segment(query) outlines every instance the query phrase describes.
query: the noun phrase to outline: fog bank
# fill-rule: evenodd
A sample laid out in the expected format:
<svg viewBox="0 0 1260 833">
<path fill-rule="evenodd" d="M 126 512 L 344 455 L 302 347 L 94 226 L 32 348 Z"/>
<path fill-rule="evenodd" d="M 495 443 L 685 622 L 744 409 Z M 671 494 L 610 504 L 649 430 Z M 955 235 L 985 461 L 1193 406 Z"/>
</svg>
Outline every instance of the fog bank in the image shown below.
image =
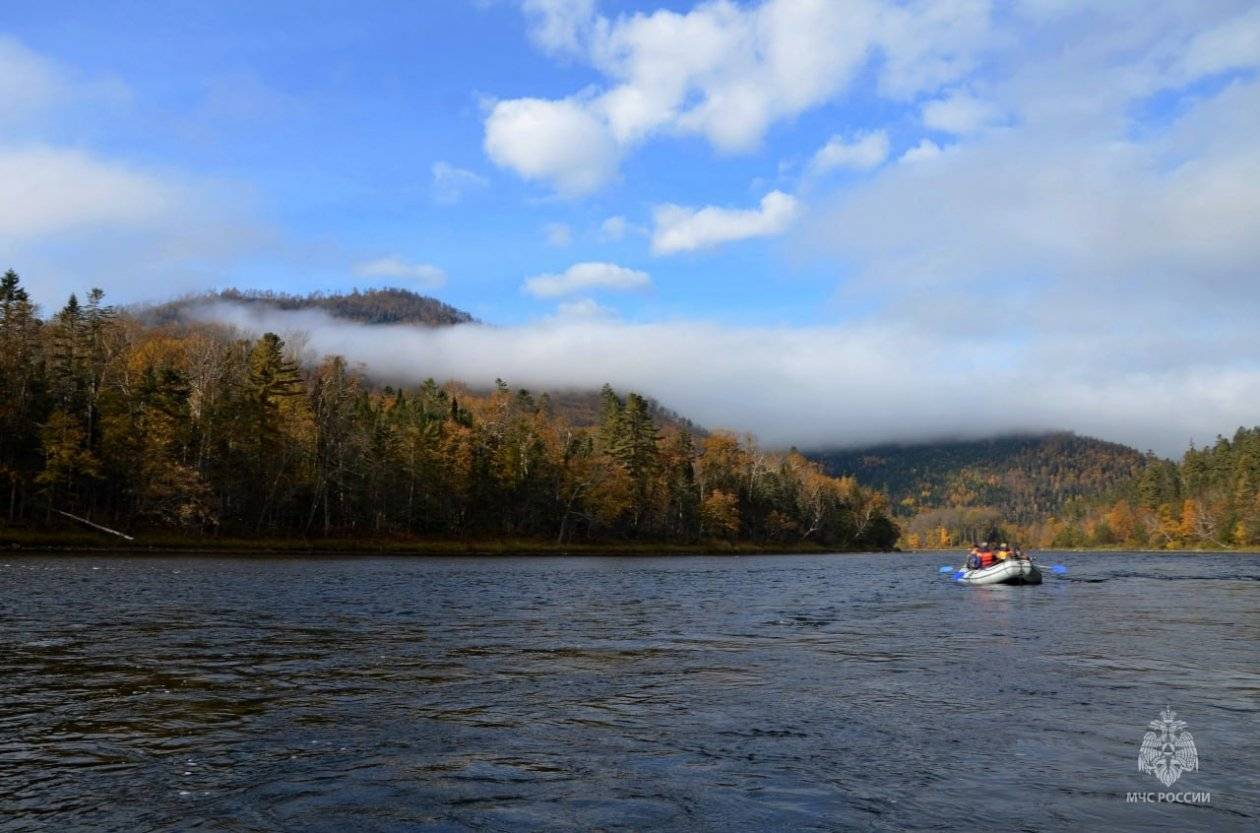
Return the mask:
<svg viewBox="0 0 1260 833">
<path fill-rule="evenodd" d="M 1052 343 L 1013 345 L 973 339 L 942 340 L 940 335 L 887 324 L 804 328 L 735 327 L 695 321 L 641 324 L 604 320 L 551 320 L 514 328 L 472 324 L 433 329 L 409 326 L 369 326 L 337 320 L 319 312 L 265 310 L 217 302 L 199 309 L 196 315 L 253 333 L 272 331 L 300 339 L 313 356 L 340 355 L 385 382 L 414 383 L 430 377 L 489 387 L 497 377 L 530 390 L 595 389 L 607 381 L 620 390 L 642 391 L 706 427 L 750 431 L 773 446 L 820 447 L 1067 429 L 1177 456 L 1191 438 L 1203 442 L 1256 420 L 1256 403 L 1260 402 L 1260 373 L 1253 368 L 1196 366 L 1090 369 L 1056 367 L 1065 355 Z"/>
</svg>

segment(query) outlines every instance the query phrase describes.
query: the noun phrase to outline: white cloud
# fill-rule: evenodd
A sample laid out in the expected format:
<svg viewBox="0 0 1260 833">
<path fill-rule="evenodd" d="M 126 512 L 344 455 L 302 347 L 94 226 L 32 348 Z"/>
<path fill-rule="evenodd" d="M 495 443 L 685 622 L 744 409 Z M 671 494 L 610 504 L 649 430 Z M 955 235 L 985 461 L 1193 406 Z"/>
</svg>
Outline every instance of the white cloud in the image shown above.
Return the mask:
<svg viewBox="0 0 1260 833">
<path fill-rule="evenodd" d="M 572 229 L 568 224 L 561 222 L 552 222 L 544 225 L 543 230 L 545 240 L 548 246 L 559 248 L 568 247 L 572 242 Z"/>
<path fill-rule="evenodd" d="M 582 42 L 594 22 L 595 0 L 523 0 L 522 5 L 530 26 L 530 36 L 534 43 L 547 52 L 561 54 L 580 52 Z"/>
<path fill-rule="evenodd" d="M 596 289 L 617 290 L 621 291 L 646 288 L 652 284 L 648 273 L 605 262 L 584 262 L 575 264 L 562 273 L 537 275 L 526 280 L 522 288 L 528 294 L 541 298 L 551 298 Z"/>
<path fill-rule="evenodd" d="M 614 242 L 622 240 L 626 235 L 628 228 L 628 224 L 626 220 L 623 216 L 613 216 L 605 219 L 600 226 L 600 239 L 607 242 Z"/>
<path fill-rule="evenodd" d="M 571 301 L 563 302 L 557 305 L 556 318 L 563 319 L 600 319 L 612 317 L 613 311 L 590 298 L 582 298 Z"/>
<path fill-rule="evenodd" d="M 901 157 L 901 161 L 908 163 L 914 163 L 932 159 L 938 156 L 942 153 L 942 149 L 934 142 L 928 139 L 922 139 L 919 144 L 907 150 Z"/>
<path fill-rule="evenodd" d="M 997 122 L 1000 118 L 1001 114 L 993 104 L 982 100 L 962 91 L 954 91 L 945 97 L 931 101 L 925 104 L 922 110 L 922 122 L 929 128 L 957 135 L 965 135 L 972 134 Z"/>
<path fill-rule="evenodd" d="M 836 134 L 821 148 L 815 154 L 811 161 L 809 168 L 812 173 L 819 175 L 838 169 L 867 170 L 877 167 L 888 157 L 890 146 L 889 137 L 884 130 L 859 134 L 847 140 L 842 136 Z"/>
<path fill-rule="evenodd" d="M 80 151 L 44 147 L 0 148 L 0 182 L 4 183 L 5 198 L 0 201 L 0 238 L 23 239 L 48 236 L 86 228 L 135 228 L 168 222 L 173 211 L 185 203 L 185 195 L 151 175 Z"/>
<path fill-rule="evenodd" d="M 460 168 L 443 161 L 437 161 L 431 167 L 433 183 L 433 197 L 438 203 L 453 204 L 461 200 L 467 192 L 487 187 L 489 183 L 486 178 L 472 171 Z"/>
<path fill-rule="evenodd" d="M 884 62 L 876 83 L 885 96 L 900 100 L 909 100 L 922 93 L 939 89 L 965 76 L 975 68 L 980 55 L 994 47 L 993 4 L 988 0 L 909 0 L 881 4 L 879 41 Z"/>
<path fill-rule="evenodd" d="M 512 169 L 524 178 L 549 182 L 563 195 L 578 196 L 594 191 L 615 175 L 621 152 L 605 124 L 589 112 L 584 103 L 570 99 L 551 101 L 539 99 L 517 99 L 495 103 L 486 122 L 484 147 L 490 158 L 498 165 Z"/>
<path fill-rule="evenodd" d="M 356 263 L 352 272 L 361 277 L 399 279 L 409 281 L 415 286 L 428 289 L 438 288 L 445 284 L 447 277 L 445 272 L 440 267 L 425 263 L 410 263 L 396 255 Z"/>
<path fill-rule="evenodd" d="M 1192 79 L 1234 69 L 1254 68 L 1260 65 L 1260 6 L 1253 6 L 1249 10 L 1198 33 L 1194 36 L 1181 59 L 1178 68 L 1185 78 Z"/>
<path fill-rule="evenodd" d="M 670 254 L 706 248 L 737 240 L 777 235 L 785 231 L 799 214 L 798 200 L 780 191 L 772 191 L 764 196 L 758 209 L 742 210 L 711 206 L 696 208 L 674 205 L 658 205 L 654 211 L 655 228 L 652 240 L 652 251 L 656 254 Z"/>
<path fill-rule="evenodd" d="M 988 5 L 978 0 L 921 0 L 906 6 L 867 0 L 769 0 L 750 6 L 714 0 L 682 13 L 664 10 L 591 20 L 587 6 L 561 3 L 541 30 L 545 46 L 574 52 L 577 43 L 605 82 L 580 97 L 550 101 L 528 98 L 498 103 L 486 122 L 486 150 L 494 161 L 528 179 L 551 183 L 568 196 L 592 192 L 612 178 L 623 155 L 635 145 L 657 134 L 699 134 L 722 152 L 746 152 L 757 147 L 771 125 L 839 97 L 873 56 L 882 55 L 879 73 L 888 95 L 905 98 L 957 80 L 974 65 L 971 58 L 988 26 Z M 563 21 L 584 20 L 580 26 Z"/>
</svg>

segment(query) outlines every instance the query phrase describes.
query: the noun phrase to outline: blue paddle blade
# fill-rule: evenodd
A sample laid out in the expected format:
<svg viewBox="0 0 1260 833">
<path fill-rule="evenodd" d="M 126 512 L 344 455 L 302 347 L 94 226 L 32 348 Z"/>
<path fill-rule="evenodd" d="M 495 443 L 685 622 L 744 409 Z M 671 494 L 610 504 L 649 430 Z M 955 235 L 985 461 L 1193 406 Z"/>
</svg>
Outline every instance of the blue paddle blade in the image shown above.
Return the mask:
<svg viewBox="0 0 1260 833">
<path fill-rule="evenodd" d="M 965 575 L 965 571 L 959 570 L 954 572 L 952 576 L 953 580 L 961 580 L 964 575 Z"/>
<path fill-rule="evenodd" d="M 943 565 L 939 567 L 938 572 L 943 573 L 951 573 L 956 571 L 956 568 L 951 565 Z"/>
<path fill-rule="evenodd" d="M 1056 564 L 1051 566 L 1051 572 L 1058 574 L 1065 574 L 1067 570 L 1066 566 L 1061 564 Z"/>
</svg>

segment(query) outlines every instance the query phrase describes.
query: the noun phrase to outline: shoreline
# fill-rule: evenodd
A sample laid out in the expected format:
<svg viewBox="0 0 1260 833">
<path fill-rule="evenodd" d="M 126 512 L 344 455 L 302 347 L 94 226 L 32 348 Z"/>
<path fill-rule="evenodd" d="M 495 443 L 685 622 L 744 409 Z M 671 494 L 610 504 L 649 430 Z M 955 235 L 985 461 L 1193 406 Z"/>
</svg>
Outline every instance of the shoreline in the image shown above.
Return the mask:
<svg viewBox="0 0 1260 833">
<path fill-rule="evenodd" d="M 459 540 L 390 538 L 240 538 L 202 539 L 142 534 L 133 541 L 118 540 L 102 534 L 0 530 L 0 554 L 51 554 L 202 555 L 207 556 L 262 555 L 316 556 L 321 555 L 386 555 L 428 557 L 491 556 L 577 556 L 608 557 L 673 555 L 678 556 L 828 554 L 903 554 L 941 556 L 962 551 L 956 548 L 904 550 L 896 548 L 888 550 L 838 549 L 805 542 L 788 543 L 714 540 L 686 543 L 654 541 L 606 541 L 559 544 L 553 541 L 534 539 L 495 539 Z M 1105 548 L 1039 549 L 1035 552 L 1094 554 L 1115 553 L 1160 554 L 1260 554 L 1258 549 L 1156 549 L 1109 547 Z"/>
<path fill-rule="evenodd" d="M 651 541 L 608 541 L 559 544 L 553 541 L 533 539 L 439 540 L 383 538 L 366 539 L 342 538 L 290 539 L 264 538 L 228 538 L 213 540 L 140 535 L 133 541 L 116 540 L 103 535 L 0 531 L 0 555 L 21 554 L 69 554 L 190 555 L 226 556 L 235 555 L 329 555 L 504 556 L 550 555 L 554 556 L 765 555 L 807 554 L 852 554 L 869 550 L 842 550 L 804 542 L 788 544 L 744 541 L 707 541 L 686 543 Z"/>
</svg>

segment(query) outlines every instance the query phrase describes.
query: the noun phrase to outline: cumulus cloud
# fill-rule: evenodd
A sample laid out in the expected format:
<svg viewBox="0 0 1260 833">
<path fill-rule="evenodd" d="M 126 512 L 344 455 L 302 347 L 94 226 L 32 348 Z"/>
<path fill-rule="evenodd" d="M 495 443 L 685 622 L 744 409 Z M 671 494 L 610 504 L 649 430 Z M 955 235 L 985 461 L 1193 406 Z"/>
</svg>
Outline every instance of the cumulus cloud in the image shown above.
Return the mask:
<svg viewBox="0 0 1260 833">
<path fill-rule="evenodd" d="M 700 134 L 721 152 L 747 152 L 757 147 L 771 125 L 841 96 L 874 55 L 881 88 L 889 96 L 906 99 L 957 80 L 973 66 L 972 58 L 989 26 L 987 3 L 923 0 L 906 5 L 865 0 L 769 0 L 745 7 L 726 0 L 703 3 L 684 13 L 665 10 L 608 18 L 592 15 L 589 4 L 541 0 L 533 4 L 534 38 L 552 51 L 558 48 L 583 56 L 603 77 L 603 83 L 584 95 L 556 100 L 529 98 L 498 102 L 486 120 L 486 149 L 492 160 L 528 179 L 545 182 L 570 195 L 590 193 L 614 177 L 621 158 L 637 144 L 659 134 Z"/>
<path fill-rule="evenodd" d="M 431 166 L 433 197 L 438 203 L 453 204 L 459 202 L 468 192 L 487 187 L 489 183 L 486 178 L 472 171 L 460 168 L 443 161 L 438 161 Z"/>
<path fill-rule="evenodd" d="M 498 165 L 514 170 L 524 178 L 549 182 L 562 194 L 577 196 L 594 191 L 615 175 L 621 152 L 604 122 L 591 113 L 583 102 L 572 99 L 555 101 L 527 98 L 499 102 L 494 104 L 486 121 L 484 147 L 487 154 Z"/>
<path fill-rule="evenodd" d="M 625 291 L 645 288 L 651 285 L 650 275 L 644 272 L 605 262 L 583 262 L 575 264 L 562 273 L 537 275 L 526 280 L 522 288 L 528 294 L 541 298 L 550 298 L 597 289 Z"/>
<path fill-rule="evenodd" d="M 671 254 L 707 248 L 742 239 L 771 236 L 783 233 L 800 213 L 797 198 L 777 190 L 765 195 L 756 209 L 743 210 L 712 206 L 697 208 L 669 204 L 656 207 L 654 211 L 655 228 L 652 239 L 652 251 L 656 254 Z"/>
<path fill-rule="evenodd" d="M 445 271 L 438 267 L 427 263 L 409 263 L 399 256 L 393 255 L 357 263 L 353 268 L 354 274 L 361 277 L 398 279 L 407 281 L 416 286 L 428 289 L 438 288 L 445 284 L 447 277 Z"/>
<path fill-rule="evenodd" d="M 837 169 L 869 170 L 878 166 L 888 157 L 890 146 L 888 134 L 883 130 L 859 134 L 849 139 L 839 135 L 832 136 L 826 144 L 815 153 L 809 165 L 810 172 L 816 175 L 821 175 Z"/>
<path fill-rule="evenodd" d="M 300 333 L 316 354 L 341 354 L 387 381 L 416 382 L 430 376 L 489 387 L 497 377 L 534 389 L 597 389 L 603 382 L 649 394 L 705 426 L 754 432 L 771 445 L 812 447 L 948 436 L 974 437 L 1012 431 L 1068 428 L 1169 453 L 1180 452 L 1188 437 L 1212 437 L 1223 426 L 1254 422 L 1256 401 L 1260 401 L 1260 370 L 1232 367 L 1172 368 L 1080 375 L 1059 369 L 1053 356 L 1032 345 L 1012 353 L 995 353 L 989 339 L 960 336 L 948 345 L 914 327 L 863 324 L 849 327 L 779 328 L 734 327 L 699 321 L 642 324 L 564 316 L 517 328 L 471 325 L 437 328 L 367 326 L 333 320 L 321 313 L 266 311 L 253 306 L 214 305 L 201 311 L 204 316 L 254 332 Z M 1168 402 L 1194 402 L 1196 407 L 1168 409 Z M 594 310 L 583 302 L 573 312 Z"/>
</svg>

